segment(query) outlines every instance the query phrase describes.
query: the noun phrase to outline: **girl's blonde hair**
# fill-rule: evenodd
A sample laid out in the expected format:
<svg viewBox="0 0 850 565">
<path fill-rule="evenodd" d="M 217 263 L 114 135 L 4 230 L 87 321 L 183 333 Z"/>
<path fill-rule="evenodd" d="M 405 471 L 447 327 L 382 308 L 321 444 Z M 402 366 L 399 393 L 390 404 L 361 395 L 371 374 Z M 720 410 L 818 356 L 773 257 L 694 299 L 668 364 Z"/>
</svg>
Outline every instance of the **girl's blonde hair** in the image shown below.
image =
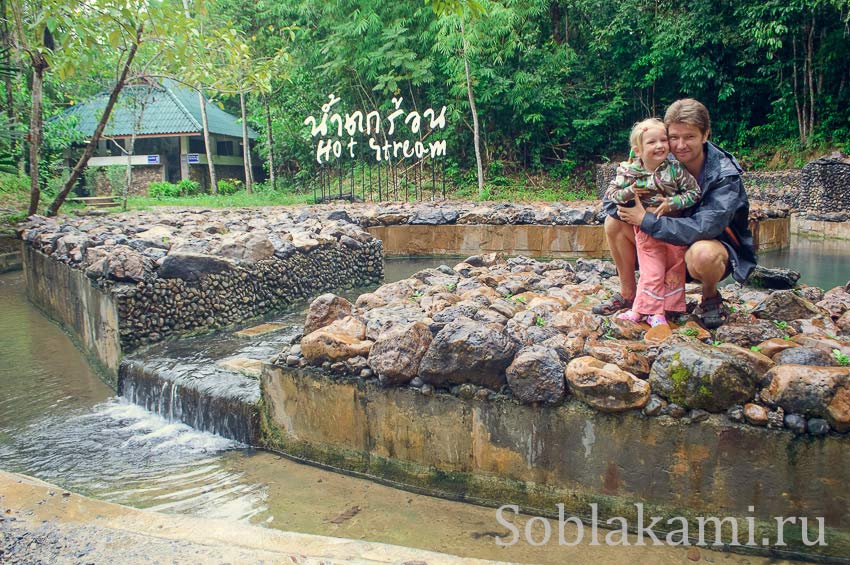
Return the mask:
<svg viewBox="0 0 850 565">
<path fill-rule="evenodd" d="M 650 118 L 636 123 L 632 128 L 629 139 L 631 148 L 640 147 L 644 133 L 650 129 L 657 128 L 664 130 L 666 133 L 666 124 L 657 118 Z"/>
</svg>

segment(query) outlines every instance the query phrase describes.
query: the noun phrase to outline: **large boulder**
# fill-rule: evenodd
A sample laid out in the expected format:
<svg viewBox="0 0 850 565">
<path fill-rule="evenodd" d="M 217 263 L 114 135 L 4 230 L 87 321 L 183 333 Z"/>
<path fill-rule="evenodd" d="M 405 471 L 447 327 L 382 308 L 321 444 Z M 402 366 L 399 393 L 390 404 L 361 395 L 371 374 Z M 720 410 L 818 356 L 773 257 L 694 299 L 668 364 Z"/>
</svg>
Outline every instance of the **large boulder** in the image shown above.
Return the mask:
<svg viewBox="0 0 850 565">
<path fill-rule="evenodd" d="M 133 282 L 148 281 L 153 279 L 154 263 L 150 258 L 127 246 L 121 245 L 116 245 L 111 247 L 101 247 L 89 249 L 86 258 L 92 260 L 85 269 L 86 275 L 93 279 L 109 279 L 122 282 Z"/>
<path fill-rule="evenodd" d="M 715 331 L 715 336 L 717 341 L 731 343 L 739 346 L 748 348 L 758 344 L 767 339 L 774 338 L 782 338 L 786 335 L 785 330 L 781 329 L 771 322 L 766 320 L 757 320 L 753 322 L 747 321 L 739 323 L 728 323 L 722 326 Z"/>
<path fill-rule="evenodd" d="M 382 382 L 389 385 L 401 385 L 406 384 L 416 377 L 419 369 L 420 363 L 432 341 L 432 335 L 427 325 L 421 322 L 417 322 L 410 324 L 400 324 L 392 326 L 378 337 L 370 351 L 368 361 L 369 365 Z"/>
<path fill-rule="evenodd" d="M 723 343 L 717 347 L 721 350 L 727 352 L 735 356 L 748 365 L 755 373 L 757 377 L 762 378 L 764 374 L 774 367 L 779 362 L 772 359 L 761 352 L 727 343 Z"/>
<path fill-rule="evenodd" d="M 623 370 L 644 379 L 649 375 L 651 362 L 648 356 L 646 346 L 638 342 L 608 339 L 602 340 L 591 338 L 585 342 L 585 353 L 600 360 L 617 365 Z"/>
<path fill-rule="evenodd" d="M 576 397 L 598 410 L 605 412 L 619 412 L 632 409 L 640 409 L 647 403 L 650 397 L 650 387 L 648 383 L 610 363 L 605 362 L 590 356 L 583 356 L 572 360 L 566 367 L 566 376 L 570 392 Z"/>
<path fill-rule="evenodd" d="M 820 307 L 827 311 L 832 319 L 837 320 L 846 312 L 850 309 L 850 294 L 841 287 L 837 287 L 826 292 L 822 300 L 817 302 L 816 306 Z"/>
<path fill-rule="evenodd" d="M 204 254 L 190 253 L 171 253 L 166 256 L 158 270 L 159 278 L 173 278 L 180 279 L 190 282 L 197 281 L 209 274 L 220 274 L 234 269 L 234 264 L 229 260 Z"/>
<path fill-rule="evenodd" d="M 688 408 L 698 408 L 713 412 L 721 412 L 736 404 L 742 404 L 753 399 L 758 378 L 755 372 L 748 364 L 729 352 L 698 342 L 694 341 L 685 343 L 675 343 L 661 353 L 656 359 L 650 372 L 649 379 L 653 391 L 664 396 L 675 403 Z"/>
<path fill-rule="evenodd" d="M 779 268 L 766 268 L 758 264 L 748 279 L 747 284 L 761 288 L 772 289 L 791 289 L 795 287 L 800 278 L 801 274 L 794 270 Z"/>
<path fill-rule="evenodd" d="M 790 290 L 780 290 L 772 293 L 763 301 L 754 308 L 751 313 L 758 318 L 765 320 L 790 321 L 792 320 L 813 318 L 822 314 L 821 310 L 809 301 Z"/>
<path fill-rule="evenodd" d="M 426 383 L 437 385 L 472 383 L 498 390 L 506 382 L 504 371 L 511 362 L 517 349 L 516 343 L 498 326 L 480 324 L 467 319 L 454 321 L 447 324 L 438 332 L 421 362 L 418 376 Z"/>
<path fill-rule="evenodd" d="M 311 302 L 304 325 L 303 334 L 307 335 L 337 320 L 342 319 L 352 314 L 352 304 L 346 299 L 331 293 L 327 293 L 319 296 Z"/>
<path fill-rule="evenodd" d="M 221 242 L 214 252 L 216 255 L 240 261 L 251 262 L 255 262 L 272 257 L 275 252 L 275 246 L 269 238 L 267 234 L 256 232 L 250 232 L 226 236 Z"/>
<path fill-rule="evenodd" d="M 552 349 L 539 345 L 533 345 L 520 350 L 511 364 L 506 370 L 507 381 L 516 398 L 520 401 L 527 404 L 539 402 L 551 405 L 558 404 L 563 400 L 565 392 L 564 365 L 556 352 Z"/>
<path fill-rule="evenodd" d="M 786 413 L 802 414 L 806 416 L 826 418 L 835 430 L 842 432 L 850 430 L 850 367 L 815 367 L 799 365 L 778 365 L 766 374 L 771 383 L 761 391 L 761 399 L 767 404 L 783 408 Z"/>
<path fill-rule="evenodd" d="M 789 348 L 774 355 L 773 360 L 777 365 L 789 364 L 794 365 L 821 366 L 832 366 L 835 364 L 832 355 L 821 349 L 810 347 L 801 346 L 799 347 Z"/>
<path fill-rule="evenodd" d="M 420 307 L 414 302 L 409 301 L 393 303 L 367 311 L 363 316 L 365 322 L 367 327 L 367 337 L 375 341 L 380 335 L 391 327 L 398 324 L 409 324 L 421 320 L 424 316 Z"/>
<path fill-rule="evenodd" d="M 373 341 L 365 339 L 366 327 L 364 323 L 351 315 L 340 320 L 336 320 L 329 325 L 321 328 L 303 337 L 301 341 L 301 349 L 303 357 L 312 364 L 319 364 L 326 361 L 342 361 L 356 356 L 368 357 Z"/>
</svg>

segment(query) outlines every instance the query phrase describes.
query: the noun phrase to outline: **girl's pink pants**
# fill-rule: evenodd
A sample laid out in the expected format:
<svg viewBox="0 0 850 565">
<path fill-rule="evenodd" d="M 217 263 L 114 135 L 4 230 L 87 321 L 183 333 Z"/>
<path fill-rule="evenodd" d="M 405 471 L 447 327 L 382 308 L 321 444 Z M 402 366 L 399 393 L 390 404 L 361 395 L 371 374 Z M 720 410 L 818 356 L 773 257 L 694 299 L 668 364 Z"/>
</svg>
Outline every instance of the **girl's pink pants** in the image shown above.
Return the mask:
<svg viewBox="0 0 850 565">
<path fill-rule="evenodd" d="M 662 314 L 666 311 L 675 312 L 682 312 L 686 310 L 684 289 L 686 269 L 684 259 L 687 247 L 667 243 L 654 238 L 644 233 L 636 225 L 635 236 L 640 274 L 633 310 L 641 314 Z"/>
</svg>

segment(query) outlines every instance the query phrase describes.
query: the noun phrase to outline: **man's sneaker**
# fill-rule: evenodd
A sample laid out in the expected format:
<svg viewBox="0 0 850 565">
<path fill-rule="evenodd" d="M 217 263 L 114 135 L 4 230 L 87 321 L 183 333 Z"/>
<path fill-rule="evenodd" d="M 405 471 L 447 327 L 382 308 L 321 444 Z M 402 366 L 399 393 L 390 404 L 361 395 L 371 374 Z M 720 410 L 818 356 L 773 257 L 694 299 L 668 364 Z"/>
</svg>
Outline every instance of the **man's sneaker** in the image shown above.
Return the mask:
<svg viewBox="0 0 850 565">
<path fill-rule="evenodd" d="M 623 298 L 620 293 L 615 293 L 608 299 L 596 305 L 592 309 L 593 314 L 608 316 L 620 310 L 632 307 L 634 300 L 632 299 L 628 300 Z"/>
</svg>

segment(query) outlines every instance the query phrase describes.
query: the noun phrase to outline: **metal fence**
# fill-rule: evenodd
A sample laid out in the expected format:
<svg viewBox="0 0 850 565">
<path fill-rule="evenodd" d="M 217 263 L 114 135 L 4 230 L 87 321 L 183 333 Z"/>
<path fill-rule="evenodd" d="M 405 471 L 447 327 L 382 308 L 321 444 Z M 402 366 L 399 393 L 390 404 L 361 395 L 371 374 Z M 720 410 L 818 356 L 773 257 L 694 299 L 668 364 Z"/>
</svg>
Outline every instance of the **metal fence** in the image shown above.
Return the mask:
<svg viewBox="0 0 850 565">
<path fill-rule="evenodd" d="M 365 202 L 393 200 L 416 201 L 444 198 L 446 193 L 445 159 L 412 162 L 403 160 L 370 162 L 350 160 L 325 165 L 320 168 L 317 176 L 312 183 L 314 199 L 316 203 L 340 199 Z"/>
</svg>

